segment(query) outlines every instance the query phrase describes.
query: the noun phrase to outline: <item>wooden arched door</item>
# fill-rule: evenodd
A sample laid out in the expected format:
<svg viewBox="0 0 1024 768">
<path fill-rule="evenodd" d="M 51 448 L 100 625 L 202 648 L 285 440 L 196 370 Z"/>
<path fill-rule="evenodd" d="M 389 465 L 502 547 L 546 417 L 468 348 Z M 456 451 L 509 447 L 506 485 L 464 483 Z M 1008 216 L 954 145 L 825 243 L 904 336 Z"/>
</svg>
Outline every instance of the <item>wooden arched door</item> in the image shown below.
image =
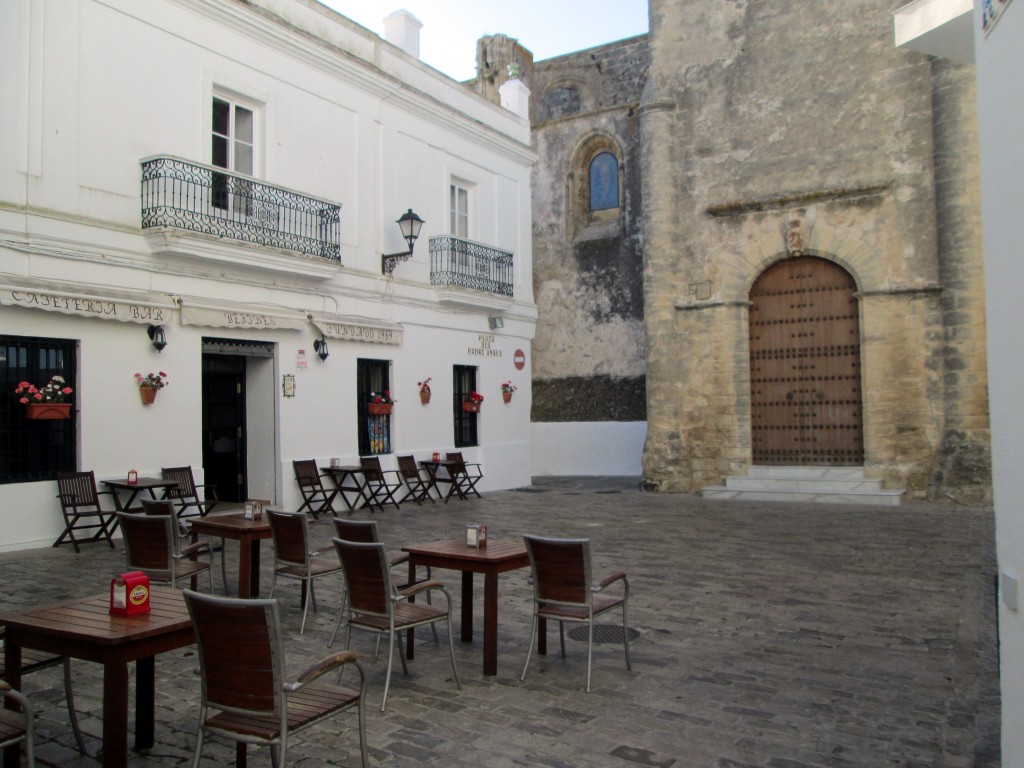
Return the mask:
<svg viewBox="0 0 1024 768">
<path fill-rule="evenodd" d="M 847 271 L 830 261 L 815 257 L 803 256 L 782 261 L 765 270 L 751 287 L 749 324 L 752 455 L 753 464 L 858 466 L 863 464 L 863 444 L 859 320 L 855 281 Z"/>
</svg>

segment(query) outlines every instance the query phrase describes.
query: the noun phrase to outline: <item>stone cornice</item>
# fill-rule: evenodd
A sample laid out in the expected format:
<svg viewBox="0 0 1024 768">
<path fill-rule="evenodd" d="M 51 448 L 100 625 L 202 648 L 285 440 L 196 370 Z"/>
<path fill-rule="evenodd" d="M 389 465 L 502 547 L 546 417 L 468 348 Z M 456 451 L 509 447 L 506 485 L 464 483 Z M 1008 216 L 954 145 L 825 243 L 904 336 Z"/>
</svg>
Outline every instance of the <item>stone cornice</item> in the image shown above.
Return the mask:
<svg viewBox="0 0 1024 768">
<path fill-rule="evenodd" d="M 853 187 L 845 187 L 790 193 L 742 201 L 736 201 L 708 206 L 704 211 L 709 217 L 726 217 L 742 215 L 749 213 L 783 209 L 811 204 L 880 196 L 891 189 L 891 183 L 882 183 Z"/>
</svg>

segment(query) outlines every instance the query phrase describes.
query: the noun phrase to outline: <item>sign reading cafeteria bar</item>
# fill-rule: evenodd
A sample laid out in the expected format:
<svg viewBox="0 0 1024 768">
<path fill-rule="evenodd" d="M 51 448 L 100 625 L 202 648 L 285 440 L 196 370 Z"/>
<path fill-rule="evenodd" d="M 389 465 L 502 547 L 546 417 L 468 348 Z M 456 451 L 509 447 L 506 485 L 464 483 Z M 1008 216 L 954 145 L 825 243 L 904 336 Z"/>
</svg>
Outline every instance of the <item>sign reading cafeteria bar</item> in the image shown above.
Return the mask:
<svg viewBox="0 0 1024 768">
<path fill-rule="evenodd" d="M 47 292 L 4 288 L 0 294 L 0 304 L 23 307 L 76 315 L 143 324 L 160 324 L 168 322 L 173 306 L 166 297 L 156 297 L 152 302 L 146 301 L 135 302 L 127 297 L 94 297 L 58 292 L 51 293 Z M 161 300 L 168 302 L 161 307 Z"/>
</svg>

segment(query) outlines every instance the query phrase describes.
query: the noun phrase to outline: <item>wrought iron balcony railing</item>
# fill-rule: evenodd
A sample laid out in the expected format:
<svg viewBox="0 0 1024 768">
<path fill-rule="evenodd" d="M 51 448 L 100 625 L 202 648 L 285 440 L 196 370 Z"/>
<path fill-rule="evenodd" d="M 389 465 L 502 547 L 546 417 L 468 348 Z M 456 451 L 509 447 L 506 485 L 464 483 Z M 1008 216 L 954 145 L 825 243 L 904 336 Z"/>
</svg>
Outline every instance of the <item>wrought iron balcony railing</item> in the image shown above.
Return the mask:
<svg viewBox="0 0 1024 768">
<path fill-rule="evenodd" d="M 454 236 L 430 237 L 429 246 L 431 269 L 430 277 L 432 285 L 461 287 L 509 297 L 513 297 L 513 254 Z"/>
<path fill-rule="evenodd" d="M 142 228 L 169 227 L 304 253 L 340 263 L 340 205 L 267 184 L 220 168 L 193 163 L 170 157 L 155 157 L 142 161 Z"/>
</svg>

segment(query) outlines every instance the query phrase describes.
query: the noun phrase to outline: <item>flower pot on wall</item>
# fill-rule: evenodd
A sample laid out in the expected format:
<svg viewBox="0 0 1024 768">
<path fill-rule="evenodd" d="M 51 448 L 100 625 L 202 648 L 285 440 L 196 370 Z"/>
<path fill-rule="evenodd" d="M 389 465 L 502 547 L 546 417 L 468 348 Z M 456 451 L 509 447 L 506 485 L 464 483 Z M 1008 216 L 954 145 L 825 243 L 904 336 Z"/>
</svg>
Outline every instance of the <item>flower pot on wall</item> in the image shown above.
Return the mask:
<svg viewBox="0 0 1024 768">
<path fill-rule="evenodd" d="M 38 420 L 46 420 L 67 419 L 70 417 L 71 403 L 27 403 L 25 406 L 25 414 L 27 419 Z"/>
<path fill-rule="evenodd" d="M 145 405 L 151 405 L 155 400 L 157 390 L 155 387 L 145 386 L 140 386 L 139 389 L 142 402 Z"/>
<path fill-rule="evenodd" d="M 430 402 L 431 395 L 431 391 L 420 391 L 420 395 L 421 403 L 425 405 Z"/>
<path fill-rule="evenodd" d="M 393 405 L 390 403 L 368 403 L 367 406 L 368 413 L 371 415 L 391 415 Z"/>
<path fill-rule="evenodd" d="M 512 398 L 512 393 L 510 392 L 502 392 L 503 400 L 506 404 L 511 402 Z"/>
<path fill-rule="evenodd" d="M 461 407 L 463 412 L 479 413 L 481 404 L 472 402 L 462 402 Z"/>
</svg>

